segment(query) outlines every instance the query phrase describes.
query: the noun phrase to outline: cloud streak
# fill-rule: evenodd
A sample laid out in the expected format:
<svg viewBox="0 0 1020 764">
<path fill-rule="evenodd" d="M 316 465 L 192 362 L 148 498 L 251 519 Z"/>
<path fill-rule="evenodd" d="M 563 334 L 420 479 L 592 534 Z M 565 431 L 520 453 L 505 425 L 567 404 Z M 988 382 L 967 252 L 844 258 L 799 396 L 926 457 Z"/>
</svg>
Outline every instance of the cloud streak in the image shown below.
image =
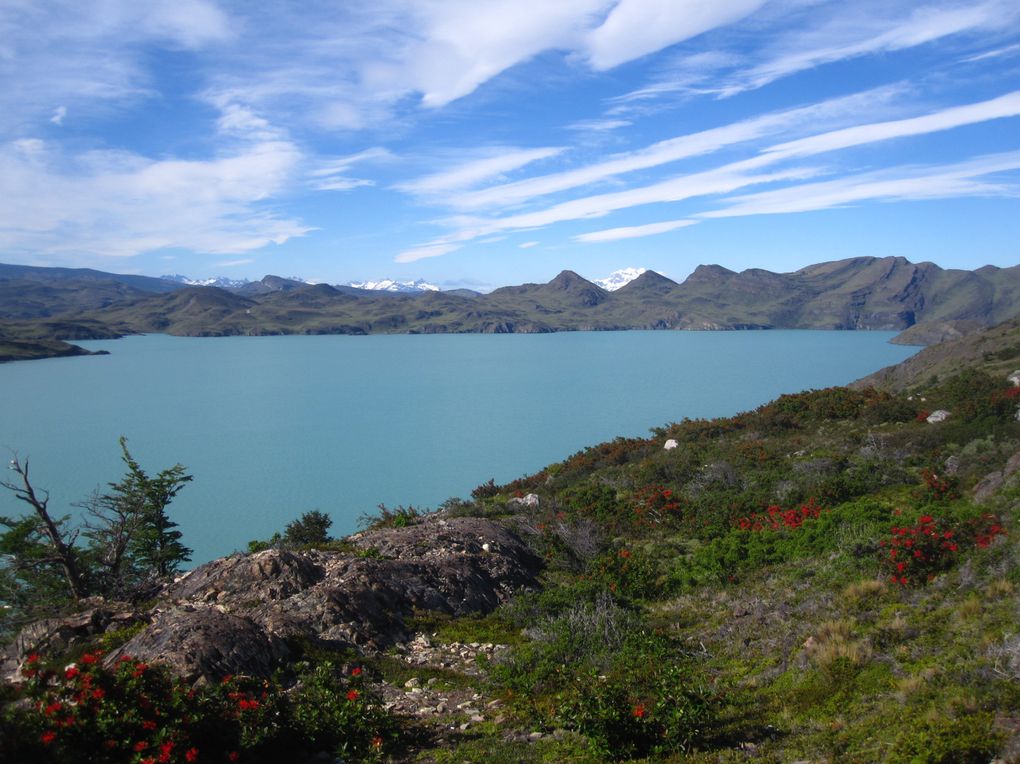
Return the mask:
<svg viewBox="0 0 1020 764">
<path fill-rule="evenodd" d="M 585 243 L 599 243 L 657 235 L 693 225 L 699 221 L 688 219 L 682 219 L 642 225 L 620 227 L 591 232 L 574 236 L 574 240 Z"/>
</svg>

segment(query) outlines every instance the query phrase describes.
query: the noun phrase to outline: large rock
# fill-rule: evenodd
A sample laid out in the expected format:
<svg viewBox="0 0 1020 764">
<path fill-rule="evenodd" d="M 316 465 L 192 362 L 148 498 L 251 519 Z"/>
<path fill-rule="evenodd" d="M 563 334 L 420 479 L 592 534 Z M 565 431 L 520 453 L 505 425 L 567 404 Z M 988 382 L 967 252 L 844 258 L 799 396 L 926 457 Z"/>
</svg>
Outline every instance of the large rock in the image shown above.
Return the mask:
<svg viewBox="0 0 1020 764">
<path fill-rule="evenodd" d="M 108 656 L 104 662 L 111 667 L 123 656 L 144 662 L 158 662 L 166 665 L 177 675 L 189 682 L 205 681 L 235 674 L 267 677 L 290 655 L 284 640 L 269 634 L 252 619 L 226 613 L 213 606 L 173 608 L 158 614 L 151 625 Z"/>
<path fill-rule="evenodd" d="M 227 674 L 267 675 L 287 657 L 286 639 L 293 638 L 329 645 L 381 649 L 412 637 L 403 620 L 415 610 L 430 610 L 456 615 L 490 612 L 519 588 L 533 586 L 541 562 L 521 540 L 503 527 L 485 519 L 430 516 L 410 527 L 373 530 L 351 536 L 354 552 L 309 551 L 301 553 L 273 550 L 215 560 L 196 569 L 162 592 L 155 621 L 122 647 L 121 653 L 149 662 L 162 662 L 189 680 L 217 680 Z"/>
</svg>

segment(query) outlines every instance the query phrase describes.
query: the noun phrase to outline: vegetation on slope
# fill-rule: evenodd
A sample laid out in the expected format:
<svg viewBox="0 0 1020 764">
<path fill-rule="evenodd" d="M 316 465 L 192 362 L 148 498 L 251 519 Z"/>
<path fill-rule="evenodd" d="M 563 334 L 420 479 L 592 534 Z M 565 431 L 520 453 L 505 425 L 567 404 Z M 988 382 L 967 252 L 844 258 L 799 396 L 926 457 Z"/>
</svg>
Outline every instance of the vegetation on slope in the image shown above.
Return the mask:
<svg viewBox="0 0 1020 764">
<path fill-rule="evenodd" d="M 317 647 L 304 654 L 309 660 L 356 661 L 381 685 L 415 691 L 426 679 L 466 688 L 499 713 L 471 722 L 452 709 L 437 716 L 397 717 L 395 732 L 351 734 L 352 756 L 447 762 L 655 760 L 705 762 L 976 762 L 1020 760 L 1020 634 L 1017 629 L 1020 577 L 1017 521 L 1020 504 L 1020 389 L 1007 382 L 1001 366 L 1020 367 L 1020 351 L 1004 349 L 972 358 L 962 370 L 903 378 L 911 392 L 837 388 L 784 396 L 752 412 L 716 420 L 687 420 L 658 428 L 649 439 L 619 439 L 590 448 L 507 485 L 481 484 L 468 500 L 450 500 L 441 512 L 499 518 L 525 536 L 546 561 L 544 584 L 485 617 L 453 619 L 424 611 L 417 625 L 437 643 L 497 643 L 508 646 L 473 672 L 409 666 L 394 655 L 358 656 Z M 31 729 L 40 762 L 73 734 L 49 723 L 44 712 L 10 706 L 6 717 L 15 730 Z M 377 522 L 395 525 L 417 522 L 416 511 L 387 511 Z M 925 421 L 935 408 L 952 412 L 942 423 Z M 239 750 L 250 760 L 260 760 L 253 743 Z M 1002 339 L 1007 327 L 988 333 Z"/>
</svg>

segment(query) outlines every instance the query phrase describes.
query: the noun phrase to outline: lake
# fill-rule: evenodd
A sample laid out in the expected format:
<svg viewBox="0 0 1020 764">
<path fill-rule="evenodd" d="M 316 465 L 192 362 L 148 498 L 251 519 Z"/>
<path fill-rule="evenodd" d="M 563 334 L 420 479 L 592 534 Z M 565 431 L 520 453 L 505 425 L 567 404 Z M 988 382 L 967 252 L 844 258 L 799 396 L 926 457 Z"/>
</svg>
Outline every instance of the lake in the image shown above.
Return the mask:
<svg viewBox="0 0 1020 764">
<path fill-rule="evenodd" d="M 30 460 L 34 486 L 49 489 L 53 514 L 74 513 L 73 504 L 123 474 L 117 438 L 127 436 L 132 453 L 150 474 L 180 462 L 195 476 L 169 509 L 197 563 L 246 547 L 248 539 L 267 538 L 306 510 L 319 509 L 333 516 L 335 536 L 354 531 L 359 517 L 382 503 L 434 507 L 451 496 L 464 496 L 491 477 L 501 483 L 535 471 L 590 445 L 619 436 L 645 436 L 652 427 L 683 419 L 729 415 L 756 407 L 784 393 L 843 384 L 911 356 L 917 349 L 887 344 L 894 332 L 763 331 L 745 332 L 566 332 L 546 335 L 409 335 L 188 338 L 152 335 L 79 343 L 112 355 L 0 364 L 0 445 Z M 0 515 L 21 514 L 26 507 L 6 492 L 0 498 Z"/>
</svg>

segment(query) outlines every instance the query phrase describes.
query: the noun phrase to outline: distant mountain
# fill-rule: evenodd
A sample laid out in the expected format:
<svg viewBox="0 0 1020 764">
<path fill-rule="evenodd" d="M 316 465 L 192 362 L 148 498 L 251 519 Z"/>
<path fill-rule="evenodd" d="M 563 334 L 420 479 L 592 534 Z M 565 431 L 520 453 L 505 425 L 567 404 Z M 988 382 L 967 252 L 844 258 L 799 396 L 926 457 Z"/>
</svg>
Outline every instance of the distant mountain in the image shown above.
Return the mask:
<svg viewBox="0 0 1020 764">
<path fill-rule="evenodd" d="M 592 282 L 607 291 L 616 291 L 637 278 L 647 271 L 645 268 L 625 268 L 613 272 L 608 276 L 602 279 L 596 279 Z"/>
<path fill-rule="evenodd" d="M 567 270 L 546 283 L 503 287 L 484 295 L 463 290 L 387 291 L 344 285 L 333 286 L 271 276 L 229 290 L 158 280 L 162 291 L 144 291 L 117 280 L 74 280 L 59 269 L 51 281 L 37 268 L 30 280 L 0 276 L 0 320 L 19 324 L 5 329 L 12 340 L 27 333 L 35 339 L 151 332 L 190 335 L 327 333 L 339 334 L 480 332 L 499 333 L 642 329 L 768 329 L 772 328 L 912 330 L 913 341 L 938 338 L 1002 322 L 1020 314 L 1020 266 L 1008 268 L 986 267 L 971 271 L 943 269 L 931 263 L 914 264 L 904 259 L 864 257 L 813 265 L 788 274 L 755 269 L 736 272 L 717 265 L 701 265 L 681 284 L 648 270 L 612 291 Z"/>
<path fill-rule="evenodd" d="M 402 293 L 414 293 L 432 291 L 440 291 L 439 287 L 420 279 L 412 281 L 398 281 L 390 279 L 384 279 L 379 281 L 349 282 L 343 285 L 358 289 L 370 291 L 378 291 Z"/>
<path fill-rule="evenodd" d="M 78 269 L 55 267 L 45 267 L 4 264 L 0 263 L 0 279 L 20 280 L 42 282 L 49 284 L 60 282 L 94 283 L 99 282 L 116 282 L 144 292 L 168 292 L 180 288 L 178 284 L 159 278 L 127 274 L 115 274 L 84 268 Z"/>
<path fill-rule="evenodd" d="M 232 279 L 225 277 L 218 277 L 203 279 L 194 279 L 178 274 L 164 275 L 159 278 L 188 286 L 211 286 L 228 289 L 239 289 L 250 283 L 248 279 Z"/>
</svg>

